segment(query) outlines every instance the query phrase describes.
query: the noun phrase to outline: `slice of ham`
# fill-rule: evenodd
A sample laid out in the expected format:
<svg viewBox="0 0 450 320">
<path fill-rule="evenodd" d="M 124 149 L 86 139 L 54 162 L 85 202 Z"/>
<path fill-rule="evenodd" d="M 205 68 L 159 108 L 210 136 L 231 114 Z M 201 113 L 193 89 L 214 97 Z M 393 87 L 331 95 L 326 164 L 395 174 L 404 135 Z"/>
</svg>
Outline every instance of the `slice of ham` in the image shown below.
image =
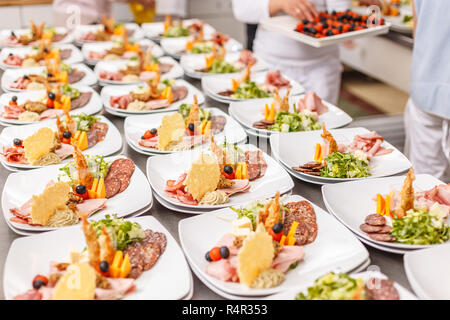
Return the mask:
<svg viewBox="0 0 450 320">
<path fill-rule="evenodd" d="M 61 109 L 56 109 L 50 108 L 44 111 L 40 114 L 40 120 L 50 119 L 51 118 L 56 118 L 54 117 L 59 116 L 61 117 L 64 113 L 65 112 Z"/>
<path fill-rule="evenodd" d="M 14 147 L 5 147 L 3 148 L 3 152 L 0 152 L 0 154 L 4 157 L 7 162 L 19 164 L 26 164 L 28 163 L 25 157 L 25 155 L 24 148 L 18 147 L 20 148 L 17 148 L 13 146 Z"/>
<path fill-rule="evenodd" d="M 218 189 L 224 192 L 229 196 L 230 196 L 237 193 L 241 193 L 249 191 L 250 187 L 250 183 L 249 180 L 245 180 L 237 179 L 233 180 L 234 184 L 232 186 L 227 188 L 224 188 Z"/>
<path fill-rule="evenodd" d="M 246 65 L 251 65 L 255 64 L 257 60 L 253 54 L 250 50 L 242 50 L 239 55 L 239 59 L 238 61 Z"/>
<path fill-rule="evenodd" d="M 158 136 L 156 136 L 149 139 L 140 139 L 138 142 L 139 145 L 146 148 L 157 148 L 158 144 Z"/>
<path fill-rule="evenodd" d="M 42 300 L 42 294 L 39 290 L 31 289 L 26 292 L 18 295 L 13 298 L 15 300 Z"/>
<path fill-rule="evenodd" d="M 173 192 L 179 189 L 183 189 L 184 191 L 184 185 L 183 183 L 187 176 L 187 173 L 183 173 L 177 180 L 169 180 L 166 182 L 166 186 L 165 191 L 172 192 Z"/>
<path fill-rule="evenodd" d="M 364 152 L 369 160 L 375 156 L 380 156 L 388 154 L 394 151 L 393 149 L 389 149 L 382 147 L 382 145 L 384 138 L 374 131 L 372 131 L 367 133 L 355 136 L 353 142 L 348 145 L 340 145 L 338 149 L 341 152 L 350 152 L 352 153 L 358 150 Z"/>
<path fill-rule="evenodd" d="M 303 98 L 299 99 L 298 104 L 298 111 L 301 112 L 305 110 L 307 110 L 314 114 L 314 113 L 317 115 L 321 115 L 327 112 L 328 112 L 328 108 L 325 104 L 324 106 L 322 99 L 319 97 L 317 95 L 314 91 L 308 91 Z"/>
<path fill-rule="evenodd" d="M 234 244 L 235 237 L 233 234 L 229 233 L 227 233 L 217 242 L 216 246 L 220 247 L 224 246 L 228 247 L 230 255 L 233 256 L 238 254 L 239 250 Z"/>
<path fill-rule="evenodd" d="M 127 109 L 129 102 L 130 104 L 133 100 L 133 98 L 131 94 L 129 94 L 125 95 L 112 97 L 110 99 L 110 103 L 111 107 L 121 109 Z"/>
<path fill-rule="evenodd" d="M 278 253 L 277 257 L 273 261 L 271 267 L 284 273 L 288 270 L 290 265 L 298 261 L 303 260 L 305 254 L 302 246 L 283 246 L 283 249 Z"/>
<path fill-rule="evenodd" d="M 55 150 L 55 154 L 62 160 L 63 160 L 72 155 L 74 150 L 74 148 L 72 145 L 64 143 L 61 143 L 61 147 L 60 148 Z"/>
<path fill-rule="evenodd" d="M 128 278 L 107 278 L 110 285 L 110 289 L 95 288 L 95 296 L 96 300 L 117 300 L 122 298 L 128 294 L 134 291 L 136 287 L 135 284 L 134 279 Z"/>
<path fill-rule="evenodd" d="M 291 88 L 290 81 L 282 77 L 282 76 L 279 70 L 275 70 L 277 71 L 271 71 L 267 72 L 266 77 L 266 84 L 271 87 L 274 87 L 279 89 L 284 88 Z"/>
<path fill-rule="evenodd" d="M 222 260 L 210 262 L 207 266 L 205 271 L 209 275 L 217 279 L 224 281 L 230 281 L 237 282 L 238 280 L 237 269 L 230 263 L 230 259 L 220 259 Z"/>
<path fill-rule="evenodd" d="M 20 67 L 22 64 L 24 59 L 21 57 L 17 55 L 8 55 L 6 59 L 3 60 L 4 64 L 12 66 Z"/>
<path fill-rule="evenodd" d="M 78 212 L 83 213 L 87 213 L 88 215 L 89 216 L 98 211 L 105 208 L 107 199 L 88 199 L 83 201 L 83 202 L 76 205 Z"/>
<path fill-rule="evenodd" d="M 153 110 L 163 108 L 169 107 L 170 105 L 169 101 L 166 99 L 154 99 L 156 100 L 151 100 L 147 102 L 146 101 L 146 105 L 149 110 Z"/>
<path fill-rule="evenodd" d="M 198 205 L 198 202 L 194 199 L 190 193 L 182 191 L 183 190 L 178 189 L 176 192 L 176 196 L 178 200 L 179 201 L 184 204 L 191 205 Z"/>
<path fill-rule="evenodd" d="M 139 79 L 143 81 L 147 81 L 151 80 L 155 77 L 156 73 L 151 71 L 144 71 L 140 73 L 139 78 Z"/>
</svg>

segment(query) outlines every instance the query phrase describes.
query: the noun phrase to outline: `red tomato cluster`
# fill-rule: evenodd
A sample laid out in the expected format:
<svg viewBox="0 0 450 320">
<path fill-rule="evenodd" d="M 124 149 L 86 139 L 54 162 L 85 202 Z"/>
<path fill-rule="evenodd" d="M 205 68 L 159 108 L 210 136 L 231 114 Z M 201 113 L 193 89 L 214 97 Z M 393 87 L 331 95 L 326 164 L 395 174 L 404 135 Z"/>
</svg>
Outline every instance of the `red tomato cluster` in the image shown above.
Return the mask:
<svg viewBox="0 0 450 320">
<path fill-rule="evenodd" d="M 363 30 L 368 28 L 367 22 L 369 18 L 367 15 L 360 15 L 350 10 L 338 12 L 334 11 L 330 13 L 327 11 L 321 11 L 314 21 L 304 20 L 298 23 L 295 31 L 317 38 L 323 38 L 349 32 Z M 384 21 L 382 18 L 379 22 L 380 26 L 384 24 Z M 373 23 L 377 22 L 374 18 Z"/>
</svg>

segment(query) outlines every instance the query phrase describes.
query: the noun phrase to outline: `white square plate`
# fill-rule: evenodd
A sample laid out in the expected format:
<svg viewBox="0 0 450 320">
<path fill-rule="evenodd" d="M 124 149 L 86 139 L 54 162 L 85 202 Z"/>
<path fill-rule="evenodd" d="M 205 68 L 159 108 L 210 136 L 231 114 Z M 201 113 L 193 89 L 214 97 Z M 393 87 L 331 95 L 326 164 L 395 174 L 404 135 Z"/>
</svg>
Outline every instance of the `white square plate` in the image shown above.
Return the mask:
<svg viewBox="0 0 450 320">
<path fill-rule="evenodd" d="M 130 85 L 112 86 L 114 85 L 104 87 L 101 92 L 101 99 L 106 111 L 111 113 L 115 115 L 120 115 L 125 116 L 141 114 L 147 114 L 171 111 L 174 110 L 178 110 L 179 106 L 184 103 L 192 104 L 194 100 L 194 95 L 197 95 L 199 105 L 203 104 L 205 100 L 203 93 L 195 87 L 186 81 L 178 78 L 175 82 L 174 86 L 185 86 L 188 90 L 187 96 L 183 99 L 173 103 L 168 107 L 154 110 L 146 111 L 133 111 L 125 110 L 114 108 L 110 105 L 110 98 L 114 96 L 119 96 L 124 95 L 136 90 L 139 86 L 139 84 Z"/>
<path fill-rule="evenodd" d="M 430 245 L 416 245 L 405 244 L 393 242 L 381 242 L 370 239 L 366 233 L 360 230 L 360 226 L 368 215 L 376 212 L 376 201 L 373 200 L 377 193 L 384 194 L 389 194 L 391 190 L 395 189 L 401 191 L 404 182 L 405 176 L 395 176 L 395 177 L 346 182 L 345 183 L 325 185 L 322 188 L 323 199 L 327 207 L 338 220 L 360 237 L 385 247 L 389 247 L 401 249 L 416 249 L 430 247 Z M 428 190 L 438 185 L 444 183 L 430 175 L 418 174 L 413 184 L 415 192 Z M 450 223 L 450 218 L 448 218 L 446 223 Z M 440 246 L 438 245 L 431 245 L 432 246 Z"/>
<path fill-rule="evenodd" d="M 174 114 L 176 112 L 170 112 L 168 113 L 161 113 L 144 115 L 134 116 L 130 116 L 125 119 L 124 126 L 124 133 L 127 141 L 131 141 L 134 147 L 146 152 L 150 152 L 154 154 L 165 154 L 172 153 L 175 151 L 165 151 L 154 148 L 147 148 L 140 145 L 138 143 L 145 131 L 149 130 L 153 128 L 158 128 L 161 124 L 163 116 Z M 234 144 L 243 142 L 247 136 L 245 132 L 242 128 L 236 121 L 219 109 L 215 108 L 207 108 L 211 113 L 212 116 L 221 116 L 225 117 L 227 121 L 223 131 L 220 133 L 214 136 L 216 142 L 222 144 L 226 136 L 226 138 L 228 143 Z"/>
<path fill-rule="evenodd" d="M 220 94 L 217 93 L 232 89 L 232 79 L 240 79 L 242 75 L 238 74 L 221 74 L 217 75 L 211 75 L 202 77 L 201 81 L 202 83 L 202 87 L 206 94 L 210 96 L 212 99 L 217 100 L 221 102 L 226 101 L 230 103 L 234 101 L 238 101 L 257 100 L 255 99 L 239 99 L 218 95 Z M 290 90 L 290 95 L 298 95 L 304 93 L 305 89 L 297 82 L 290 78 L 284 75 L 282 75 L 285 79 L 289 80 L 292 87 Z M 251 74 L 251 80 L 259 84 L 265 83 L 266 76 L 267 72 L 256 72 Z M 279 91 L 281 96 L 283 96 L 287 93 L 287 89 L 280 89 Z"/>
<path fill-rule="evenodd" d="M 99 94 L 89 86 L 81 85 L 70 85 L 75 88 L 76 88 L 81 92 L 93 92 L 90 100 L 85 106 L 76 109 L 70 112 L 71 115 L 76 115 L 82 113 L 88 114 L 89 115 L 99 113 L 102 109 L 102 103 Z M 24 103 L 28 100 L 35 101 L 39 100 L 47 95 L 45 90 L 36 90 L 34 91 L 8 92 L 1 95 L 0 98 L 0 115 L 4 110 L 4 106 L 7 105 L 13 96 L 17 96 L 17 101 L 19 105 Z M 30 122 L 20 121 L 16 119 L 8 119 L 0 117 L 1 124 L 6 126 L 17 125 L 35 124 L 37 122 Z M 40 121 L 48 121 L 48 119 Z"/>
<path fill-rule="evenodd" d="M 390 23 L 385 22 L 385 25 L 378 26 L 358 31 L 354 31 L 323 38 L 315 38 L 305 34 L 295 31 L 297 24 L 300 21 L 288 15 L 284 15 L 282 16 L 277 16 L 265 19 L 263 19 L 260 23 L 262 27 L 268 30 L 279 33 L 289 38 L 317 48 L 326 47 L 324 46 L 334 45 L 344 41 L 352 40 L 363 37 L 385 34 L 389 32 Z"/>
<path fill-rule="evenodd" d="M 249 100 L 241 102 L 231 102 L 229 109 L 230 114 L 246 127 L 253 130 L 268 136 L 272 133 L 278 133 L 278 132 L 267 130 L 257 129 L 253 127 L 253 123 L 262 120 L 264 117 L 263 112 L 265 104 L 269 105 L 273 102 L 273 98 L 265 98 L 267 99 Z M 319 116 L 319 123 L 325 123 L 326 127 L 329 129 L 337 128 L 345 126 L 351 123 L 352 119 L 349 115 L 339 108 L 325 101 L 322 102 L 327 106 L 329 111 Z M 293 104 L 298 105 L 299 99 L 304 97 L 304 95 L 299 96 L 289 96 L 290 111 L 292 112 L 294 108 Z"/>
<path fill-rule="evenodd" d="M 98 143 L 92 147 L 85 150 L 82 154 L 108 156 L 120 150 L 122 146 L 122 138 L 120 133 L 113 123 L 109 121 L 106 117 L 99 115 L 98 117 L 100 122 L 105 122 L 108 126 L 108 130 L 104 140 Z M 47 127 L 51 128 L 53 131 L 57 131 L 56 121 L 52 120 L 49 121 L 21 126 L 11 126 L 3 129 L 0 135 L 0 151 L 4 147 L 8 147 L 13 145 L 13 140 L 16 138 L 23 140 L 37 132 L 40 128 Z M 0 155 L 0 161 L 5 163 L 8 166 L 23 169 L 33 169 L 43 167 L 29 164 L 25 164 L 11 163 L 6 161 L 4 156 Z M 66 163 L 72 161 L 72 156 L 62 161 L 62 163 Z"/>
<path fill-rule="evenodd" d="M 266 299 L 271 300 L 294 300 L 298 293 L 302 292 L 307 295 L 307 290 L 309 287 L 314 285 L 314 281 L 299 281 L 297 285 L 296 289 L 291 290 L 271 296 Z M 349 275 L 353 278 L 362 278 L 366 282 L 372 278 L 378 278 L 385 279 L 388 277 L 382 273 L 378 271 L 367 271 L 359 273 L 353 273 Z M 417 297 L 398 283 L 394 283 L 394 286 L 397 290 L 399 294 L 401 300 L 417 300 Z"/>
<path fill-rule="evenodd" d="M 186 43 L 194 38 L 191 35 L 190 37 L 172 38 L 165 38 L 161 39 L 160 44 L 163 50 L 168 54 L 177 59 L 181 59 L 181 56 L 185 54 Z M 242 44 L 236 40 L 231 38 L 225 43 L 225 48 L 227 52 L 234 52 L 242 50 L 243 48 Z"/>
<path fill-rule="evenodd" d="M 31 28 L 27 28 L 23 29 L 4 29 L 0 31 L 0 48 L 7 47 L 25 47 L 22 45 L 12 45 L 12 46 L 5 43 L 5 41 L 11 34 L 11 32 L 13 32 L 18 36 L 22 35 L 23 34 L 30 34 L 31 32 Z M 60 41 L 54 43 L 56 44 L 68 44 L 73 42 L 74 38 L 73 33 L 69 33 L 68 32 L 68 29 L 64 27 L 54 27 L 55 30 L 57 34 L 60 34 L 68 33 L 64 38 Z M 35 44 L 32 44 L 28 46 L 31 46 Z"/>
<path fill-rule="evenodd" d="M 158 42 L 166 37 L 161 37 L 161 34 L 164 33 L 164 22 L 153 22 L 151 23 L 146 23 L 142 24 L 142 29 L 146 37 Z M 212 34 L 216 31 L 210 24 L 204 23 L 204 35 L 205 39 L 210 39 Z M 199 23 L 201 21 L 198 19 L 188 19 L 182 20 L 183 26 L 189 26 L 195 23 Z M 185 37 L 178 37 L 181 38 L 187 38 Z M 169 39 L 174 39 L 173 37 Z"/>
<path fill-rule="evenodd" d="M 102 29 L 105 27 L 101 24 L 97 24 L 95 25 L 78 25 L 75 29 L 73 33 L 75 44 L 81 46 L 85 43 L 92 43 L 105 42 L 103 41 L 94 41 L 80 40 L 80 37 L 89 32 L 95 32 L 100 29 Z M 136 41 L 140 40 L 144 38 L 144 34 L 141 28 L 135 23 L 124 23 L 125 28 L 128 30 L 134 30 L 133 36 L 127 37 L 132 41 Z M 122 39 L 121 35 L 116 37 L 119 39 Z"/>
<path fill-rule="evenodd" d="M 111 49 L 115 43 L 111 41 L 105 42 L 99 42 L 87 43 L 83 44 L 81 51 L 84 58 L 87 64 L 94 65 L 101 60 L 90 59 L 90 53 L 92 52 L 101 53 Z M 148 39 L 143 39 L 136 42 L 142 46 L 146 46 L 150 50 L 151 48 L 152 55 L 156 57 L 161 57 L 164 53 L 160 46 Z"/>
<path fill-rule="evenodd" d="M 48 274 L 51 261 L 69 261 L 69 251 L 74 247 L 81 251 L 86 245 L 86 241 L 80 225 L 59 230 L 14 240 L 11 246 L 6 260 L 4 272 L 4 297 L 9 300 L 18 295 L 30 289 L 32 280 L 36 274 Z M 180 247 L 167 229 L 152 216 L 145 216 L 128 220 L 141 224 L 142 228 L 164 233 L 167 239 L 167 245 L 165 251 L 160 257 L 155 265 L 149 270 L 144 272 L 136 281 L 136 291 L 126 296 L 125 300 L 149 300 L 153 299 L 170 300 L 181 299 L 187 295 L 191 287 L 191 273 Z"/>
<path fill-rule="evenodd" d="M 164 200 L 177 206 L 191 208 L 210 209 L 214 209 L 232 206 L 241 205 L 248 202 L 266 197 L 274 196 L 278 190 L 282 194 L 291 190 L 294 186 L 293 180 L 281 166 L 271 157 L 264 153 L 264 158 L 267 163 L 267 170 L 264 176 L 255 180 L 250 182 L 251 187 L 248 192 L 235 194 L 230 197 L 228 203 L 217 205 L 190 205 L 184 204 L 175 199 L 167 196 L 164 190 L 166 186 L 166 181 L 170 179 L 177 179 L 183 173 L 188 171 L 193 161 L 195 161 L 202 152 L 208 150 L 209 145 L 190 150 L 166 155 L 159 155 L 148 158 L 147 163 L 147 176 L 154 191 Z M 251 151 L 258 150 L 258 148 L 252 145 L 238 145 L 244 151 L 250 150 Z"/>
<path fill-rule="evenodd" d="M 299 166 L 311 161 L 313 161 L 316 143 L 323 143 L 323 138 L 321 138 L 321 131 L 304 131 L 306 132 L 282 133 L 270 136 L 271 149 L 275 157 L 281 161 L 286 166 L 290 168 Z M 355 180 L 362 180 L 388 176 L 401 173 L 407 170 L 411 167 L 410 161 L 397 149 L 385 140 L 382 144 L 383 147 L 394 150 L 390 154 L 373 157 L 369 164 L 371 176 L 366 178 L 333 178 L 313 176 L 299 172 L 296 176 L 300 179 L 304 178 L 324 183 L 341 182 Z M 347 128 L 339 129 L 329 130 L 338 144 L 350 144 L 356 135 L 364 134 L 370 131 L 363 128 Z"/>
<path fill-rule="evenodd" d="M 286 291 L 297 285 L 306 278 L 315 278 L 330 270 L 339 268 L 343 272 L 350 271 L 367 259 L 369 255 L 366 249 L 351 232 L 341 225 L 328 213 L 313 204 L 318 226 L 318 233 L 315 241 L 311 244 L 304 246 L 305 252 L 304 260 L 299 263 L 297 268 L 286 273 L 286 279 L 280 286 L 268 289 L 253 289 L 239 283 L 227 282 L 219 280 L 206 274 L 205 270 L 208 263 L 205 259 L 205 253 L 217 244 L 222 236 L 232 231 L 231 221 L 236 217 L 235 212 L 228 208 L 214 211 L 210 213 L 180 220 L 179 225 L 179 236 L 184 253 L 194 269 L 198 272 L 209 282 L 220 290 L 230 294 L 241 296 L 261 296 Z M 287 198 L 286 202 L 305 200 L 302 196 L 294 195 Z"/>
<path fill-rule="evenodd" d="M 28 91 L 11 88 L 11 85 L 20 77 L 25 75 L 34 74 L 42 74 L 46 69 L 45 65 L 41 67 L 22 68 L 16 69 L 7 69 L 3 74 L 1 80 L 1 86 L 4 91 L 21 92 Z M 84 72 L 85 76 L 79 81 L 69 85 L 78 85 L 91 86 L 97 83 L 97 79 L 93 71 L 84 64 L 73 64 L 72 67 Z"/>
<path fill-rule="evenodd" d="M 181 55 L 180 64 L 183 69 L 188 76 L 196 79 L 200 79 L 204 76 L 212 75 L 211 73 L 196 71 L 206 67 L 205 57 L 211 56 L 209 54 L 189 54 L 185 55 Z M 245 65 L 239 62 L 240 52 L 230 52 L 225 55 L 225 61 L 234 65 L 237 65 L 241 69 L 236 73 L 234 73 L 236 78 L 237 74 L 244 70 L 246 67 Z M 262 58 L 256 57 L 257 61 L 251 68 L 252 72 L 256 72 L 263 71 L 267 69 L 267 64 Z"/>
<path fill-rule="evenodd" d="M 61 228 L 57 228 L 38 226 L 33 226 L 12 222 L 9 219 L 15 216 L 9 210 L 21 206 L 34 195 L 39 195 L 44 191 L 45 187 L 50 180 L 57 181 L 58 175 L 62 172 L 58 169 L 65 166 L 60 164 L 27 171 L 12 173 L 9 175 L 5 183 L 2 195 L 2 209 L 4 218 L 17 229 L 35 231 L 49 231 Z M 96 220 L 104 218 L 107 214 L 116 214 L 120 217 L 133 213 L 149 205 L 152 200 L 152 192 L 149 184 L 143 172 L 135 165 L 135 170 L 130 180 L 130 184 L 126 190 L 107 200 L 105 209 L 99 211 L 93 214 L 90 218 Z M 105 158 L 111 162 L 118 158 L 122 158 L 125 156 L 114 156 Z"/>
<path fill-rule="evenodd" d="M 138 83 L 142 84 L 146 81 L 131 82 L 108 80 L 100 78 L 100 74 L 102 71 L 111 72 L 118 72 L 121 68 L 125 69 L 128 62 L 127 60 L 117 60 L 115 61 L 99 61 L 96 65 L 94 69 L 94 73 L 98 80 L 101 85 L 121 85 L 134 84 Z M 170 57 L 163 57 L 159 58 L 160 63 L 165 63 L 173 65 L 170 71 L 161 75 L 161 80 L 179 78 L 183 76 L 184 72 L 180 64 Z"/>
<path fill-rule="evenodd" d="M 23 58 L 27 55 L 32 51 L 32 47 L 28 46 L 29 47 L 16 47 L 4 48 L 0 53 L 0 68 L 4 69 L 9 69 L 9 68 L 13 69 L 22 68 L 22 67 L 13 66 L 5 64 L 4 61 L 8 56 L 10 54 L 17 55 Z M 83 56 L 81 52 L 78 48 L 71 44 L 53 44 L 53 47 L 58 48 L 61 50 L 69 49 L 71 50 L 71 54 L 68 59 L 62 61 L 67 64 L 72 64 L 79 63 L 83 62 Z"/>
<path fill-rule="evenodd" d="M 448 271 L 448 268 L 450 264 L 450 245 L 443 245 L 432 248 L 410 252 L 404 255 L 404 263 L 405 271 L 411 286 L 420 299 L 429 300 L 450 300 L 450 275 Z"/>
</svg>

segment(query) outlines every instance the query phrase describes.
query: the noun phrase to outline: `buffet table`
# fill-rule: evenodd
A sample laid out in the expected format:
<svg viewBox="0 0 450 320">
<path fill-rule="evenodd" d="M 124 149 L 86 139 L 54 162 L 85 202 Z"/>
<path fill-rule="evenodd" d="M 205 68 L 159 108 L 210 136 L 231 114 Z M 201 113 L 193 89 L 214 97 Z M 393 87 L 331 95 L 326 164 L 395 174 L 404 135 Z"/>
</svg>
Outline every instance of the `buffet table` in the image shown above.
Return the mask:
<svg viewBox="0 0 450 320">
<path fill-rule="evenodd" d="M 403 257 L 400 255 L 383 252 L 367 246 L 371 258 L 370 268 L 373 269 L 377 268 L 389 277 L 411 291 L 403 266 Z M 167 209 L 154 200 L 153 207 L 144 215 L 152 215 L 160 221 L 174 237 L 179 243 L 178 230 L 178 223 L 181 219 L 192 216 L 188 214 L 177 213 Z M 322 199 L 321 186 L 306 183 L 293 178 L 295 183 L 292 193 L 301 195 L 325 210 L 325 206 Z M 4 264 L 11 244 L 19 236 L 9 229 L 4 220 L 1 218 L 0 227 L 0 273 L 3 275 Z M 193 299 L 223 299 L 208 288 L 194 275 L 194 290 Z M 121 153 L 133 159 L 138 167 L 144 172 L 146 163 L 147 157 L 134 151 L 129 147 L 124 139 L 123 145 Z M 350 125 L 354 127 L 363 126 L 369 129 L 376 129 L 382 134 L 380 118 L 367 118 L 360 121 L 355 121 Z M 259 147 L 270 154 L 270 147 L 267 140 L 250 137 L 248 142 L 254 144 L 259 143 Z M 123 136 L 123 127 L 124 119 L 104 113 L 105 116 L 115 124 Z M 0 194 L 3 190 L 4 184 L 10 172 L 0 165 Z M 217 107 L 226 112 L 228 105 L 216 102 L 207 97 L 205 106 L 210 107 Z M 401 122 L 400 118 L 383 116 L 383 123 L 392 122 Z M 190 79 L 185 77 L 185 79 L 197 87 L 201 88 L 200 81 Z M 4 299 L 3 288 L 3 280 L 0 285 L 0 299 Z M 396 133 L 402 130 L 397 125 L 397 127 Z"/>
</svg>

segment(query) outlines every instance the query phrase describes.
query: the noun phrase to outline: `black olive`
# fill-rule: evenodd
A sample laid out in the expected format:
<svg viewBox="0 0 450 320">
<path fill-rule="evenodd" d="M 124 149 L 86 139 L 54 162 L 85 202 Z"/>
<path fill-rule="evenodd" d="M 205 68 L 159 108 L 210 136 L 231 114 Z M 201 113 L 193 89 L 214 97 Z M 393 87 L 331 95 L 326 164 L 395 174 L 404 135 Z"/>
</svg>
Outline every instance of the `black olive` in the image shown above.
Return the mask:
<svg viewBox="0 0 450 320">
<path fill-rule="evenodd" d="M 317 33 L 317 30 L 315 28 L 311 27 L 309 30 L 310 33 L 315 34 Z"/>
<path fill-rule="evenodd" d="M 53 77 L 53 74 L 51 73 L 47 73 L 47 77 Z"/>
<path fill-rule="evenodd" d="M 8 56 L 13 56 L 13 54 L 11 53 L 9 53 Z"/>
<path fill-rule="evenodd" d="M 145 140 L 145 136 L 143 135 L 142 134 L 141 139 Z"/>
<path fill-rule="evenodd" d="M 85 194 L 87 190 L 86 186 L 84 185 L 78 185 L 76 188 L 76 193 L 80 195 Z"/>
<path fill-rule="evenodd" d="M 276 234 L 277 234 L 283 231 L 283 224 L 281 223 L 277 223 L 273 226 L 272 231 Z"/>
<path fill-rule="evenodd" d="M 19 146 L 22 144 L 22 140 L 18 138 L 15 138 L 13 141 L 14 145 Z"/>
<path fill-rule="evenodd" d="M 334 9 L 331 13 L 332 15 L 336 15 L 336 11 Z"/>
<path fill-rule="evenodd" d="M 229 165 L 224 166 L 224 169 L 223 169 L 225 173 L 229 174 L 233 173 L 233 168 Z"/>
<path fill-rule="evenodd" d="M 194 131 L 195 127 L 196 126 L 192 123 L 191 122 L 188 126 L 188 128 L 190 131 Z"/>
<path fill-rule="evenodd" d="M 48 53 L 50 51 L 46 48 L 45 47 L 43 51 L 45 52 L 43 53 Z"/>
<path fill-rule="evenodd" d="M 327 36 L 333 36 L 334 35 L 332 31 L 333 30 L 327 30 L 326 33 Z"/>
<path fill-rule="evenodd" d="M 33 288 L 37 290 L 41 288 L 41 287 L 46 285 L 44 281 L 42 280 L 37 280 L 33 282 Z"/>
<path fill-rule="evenodd" d="M 55 100 L 56 96 L 55 93 L 51 92 L 49 92 L 48 95 L 49 99 L 54 100 Z"/>
<path fill-rule="evenodd" d="M 303 28 L 303 32 L 309 32 L 309 28 L 305 26 Z"/>
<path fill-rule="evenodd" d="M 354 27 L 352 25 L 349 29 L 349 31 L 354 31 Z"/>
<path fill-rule="evenodd" d="M 206 252 L 205 257 L 206 260 L 210 262 L 212 261 L 211 257 L 210 256 L 210 252 L 208 252 L 210 251 Z"/>
<path fill-rule="evenodd" d="M 17 100 L 17 96 L 12 96 L 11 100 L 14 102 L 18 101 Z"/>
<path fill-rule="evenodd" d="M 342 27 L 343 26 L 339 26 L 338 29 L 341 34 L 343 29 Z"/>
<path fill-rule="evenodd" d="M 156 135 L 157 133 L 157 129 L 156 128 L 152 128 L 150 131 L 150 132 L 152 135 Z"/>
<path fill-rule="evenodd" d="M 14 31 L 11 31 L 11 36 L 16 36 Z"/>
<path fill-rule="evenodd" d="M 305 24 L 305 25 L 309 23 L 309 20 L 305 19 L 302 20 L 303 24 Z"/>
<path fill-rule="evenodd" d="M 66 131 L 64 132 L 63 133 L 63 137 L 66 138 L 71 138 L 72 135 L 70 131 Z"/>
<path fill-rule="evenodd" d="M 326 29 L 330 26 L 326 23 L 323 23 L 323 28 Z"/>
<path fill-rule="evenodd" d="M 104 272 L 105 273 L 109 271 L 109 263 L 106 261 L 101 261 L 99 265 L 100 271 Z"/>
<path fill-rule="evenodd" d="M 29 79 L 28 75 L 24 75 L 23 77 L 26 81 L 27 80 Z"/>
<path fill-rule="evenodd" d="M 229 254 L 229 250 L 228 247 L 224 246 L 223 245 L 220 249 L 220 256 L 225 259 L 228 258 L 230 253 Z"/>
</svg>

